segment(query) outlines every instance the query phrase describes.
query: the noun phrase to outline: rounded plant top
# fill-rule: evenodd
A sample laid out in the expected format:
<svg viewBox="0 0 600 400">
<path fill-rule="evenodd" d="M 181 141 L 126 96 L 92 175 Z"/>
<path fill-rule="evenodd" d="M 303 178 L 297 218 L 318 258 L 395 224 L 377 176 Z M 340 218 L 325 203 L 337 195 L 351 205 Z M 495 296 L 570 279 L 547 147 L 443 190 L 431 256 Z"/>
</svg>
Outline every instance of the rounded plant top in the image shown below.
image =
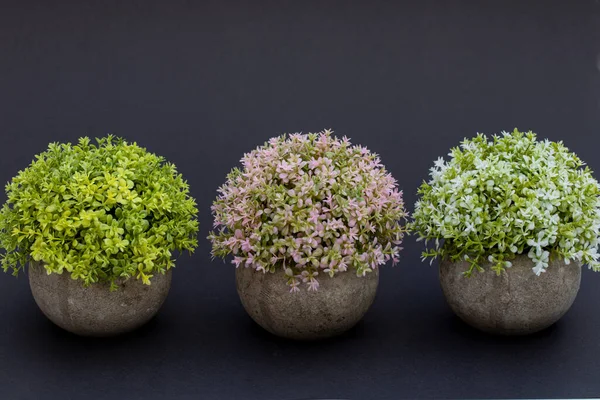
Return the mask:
<svg viewBox="0 0 600 400">
<path fill-rule="evenodd" d="M 361 146 L 352 146 L 346 136 L 341 140 L 331 136 L 330 130 L 319 133 L 283 135 L 274 138 L 242 158 L 243 169 L 234 168 L 228 176 L 227 183 L 218 190 L 220 194 L 212 206 L 216 231 L 209 236 L 213 245 L 212 255 L 223 257 L 232 253 L 235 266 L 249 267 L 264 273 L 283 269 L 291 291 L 298 291 L 300 283 L 305 283 L 309 290 L 317 290 L 322 275 L 333 275 L 348 270 L 362 276 L 390 260 L 397 261 L 405 228 L 399 222 L 406 216 L 402 195 L 394 178 L 383 167 L 378 156 Z"/>
<path fill-rule="evenodd" d="M 532 132 L 523 133 L 515 129 L 511 134 L 505 132 L 489 141 L 485 135 L 480 134 L 475 138 L 463 141 L 461 146 L 453 149 L 447 162 L 440 158 L 431 169 L 431 180 L 419 188 L 420 198 L 415 205 L 414 220 L 410 227 L 424 240 L 435 240 L 435 247 L 423 253 L 424 258 L 441 256 L 452 261 L 467 260 L 471 266 L 465 273 L 469 275 L 486 261 L 490 261 L 498 274 L 511 265 L 510 261 L 516 254 L 527 254 L 535 264 L 533 271 L 538 275 L 545 271 L 552 257 L 558 257 L 569 264 L 572 260 L 596 270 L 600 269 L 597 250 L 599 242 L 600 214 L 599 185 L 589 168 L 560 142 L 538 141 Z"/>
<path fill-rule="evenodd" d="M 70 273 L 72 278 L 82 280 L 85 285 L 107 280 L 115 290 L 117 278 L 136 277 L 148 285 L 154 273 L 162 273 L 173 266 L 172 251 L 193 250 L 197 245 L 196 235 L 198 228 L 196 202 L 190 197 L 188 186 L 173 164 L 166 163 L 163 158 L 148 152 L 143 148 L 110 135 L 91 144 L 89 138 L 80 138 L 78 145 L 53 143 L 6 186 L 7 201 L 0 212 L 0 244 L 7 251 L 1 256 L 4 271 L 12 269 L 15 276 L 28 261 L 40 261 L 49 273 Z"/>
</svg>

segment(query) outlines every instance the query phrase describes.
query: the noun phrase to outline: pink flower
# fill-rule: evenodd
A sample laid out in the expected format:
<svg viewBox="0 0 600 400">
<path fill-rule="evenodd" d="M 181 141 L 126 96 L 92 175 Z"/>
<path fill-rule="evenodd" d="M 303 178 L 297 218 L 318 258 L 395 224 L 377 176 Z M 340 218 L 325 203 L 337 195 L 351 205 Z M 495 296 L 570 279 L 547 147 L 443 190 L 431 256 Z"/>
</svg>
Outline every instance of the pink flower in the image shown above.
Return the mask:
<svg viewBox="0 0 600 400">
<path fill-rule="evenodd" d="M 287 284 L 290 286 L 290 293 L 300 292 L 298 291 L 300 291 L 299 287 L 300 283 L 298 280 L 294 280 Z"/>
<path fill-rule="evenodd" d="M 309 214 L 308 222 L 315 224 L 318 223 L 320 215 L 320 211 L 319 210 L 315 208 L 316 209 L 312 209 Z"/>
<path fill-rule="evenodd" d="M 323 224 L 319 223 L 320 224 L 317 224 L 315 228 L 315 232 L 316 232 L 318 236 L 323 237 L 325 233 L 325 227 Z"/>
<path fill-rule="evenodd" d="M 355 242 L 358 237 L 358 227 L 357 229 L 354 225 L 354 223 L 348 233 L 348 237 L 350 241 Z"/>
<path fill-rule="evenodd" d="M 320 159 L 313 159 L 308 162 L 309 167 L 310 169 L 314 169 L 319 168 L 322 164 L 322 158 L 318 158 Z"/>
<path fill-rule="evenodd" d="M 311 291 L 317 291 L 319 287 L 319 282 L 315 279 L 314 278 L 310 280 L 307 285 L 308 285 L 308 290 Z"/>
<path fill-rule="evenodd" d="M 234 263 L 237 269 L 244 261 L 243 257 L 235 256 L 232 261 L 233 265 Z"/>
<path fill-rule="evenodd" d="M 247 252 L 253 251 L 254 250 L 252 245 L 251 244 L 249 239 L 247 237 L 246 239 L 242 241 L 241 246 L 242 251 Z"/>
<path fill-rule="evenodd" d="M 264 265 L 260 264 L 257 264 L 255 269 L 256 269 L 257 272 L 261 272 L 266 273 L 266 269 L 265 269 Z"/>
</svg>

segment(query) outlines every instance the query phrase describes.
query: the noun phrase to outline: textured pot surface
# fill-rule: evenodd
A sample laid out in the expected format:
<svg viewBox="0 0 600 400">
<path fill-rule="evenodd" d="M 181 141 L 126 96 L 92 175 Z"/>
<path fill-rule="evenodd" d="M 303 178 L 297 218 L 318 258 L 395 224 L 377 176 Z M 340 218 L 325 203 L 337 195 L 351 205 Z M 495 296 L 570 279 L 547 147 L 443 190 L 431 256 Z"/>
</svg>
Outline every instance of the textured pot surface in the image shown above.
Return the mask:
<svg viewBox="0 0 600 400">
<path fill-rule="evenodd" d="M 379 280 L 378 272 L 369 273 L 363 277 L 358 277 L 352 272 L 338 273 L 334 278 L 319 275 L 319 291 L 310 291 L 303 285 L 299 292 L 291 293 L 283 272 L 279 270 L 274 273 L 262 273 L 249 268 L 240 267 L 236 269 L 237 290 L 244 308 L 255 321 L 266 330 L 276 335 L 292 339 L 305 340 L 321 339 L 338 335 L 353 327 L 366 313 L 374 300 Z"/>
<path fill-rule="evenodd" d="M 534 263 L 525 255 L 519 255 L 512 261 L 512 266 L 499 276 L 495 272 L 490 270 L 490 264 L 483 265 L 485 272 L 475 272 L 468 278 L 461 274 L 470 267 L 467 262 L 453 263 L 444 260 L 440 265 L 440 280 L 444 295 L 454 312 L 463 320 L 474 327 L 486 332 L 509 335 L 528 334 L 545 329 L 560 319 L 570 308 L 579 290 L 581 278 L 581 266 L 574 263 L 567 265 L 558 260 L 551 262 L 546 272 L 537 277 L 532 270 Z"/>
<path fill-rule="evenodd" d="M 73 280 L 68 273 L 47 275 L 45 269 L 39 264 L 31 262 L 28 273 L 30 285 L 34 299 L 44 314 L 54 323 L 64 329 L 79 335 L 88 336 L 111 336 L 131 331 L 143 325 L 156 314 L 166 298 L 170 288 L 172 272 L 168 270 L 164 275 L 157 273 L 151 280 L 151 285 L 143 285 L 141 280 L 131 279 L 120 283 L 118 291 L 110 292 L 108 284 L 94 284 L 84 288 L 81 280 Z"/>
</svg>

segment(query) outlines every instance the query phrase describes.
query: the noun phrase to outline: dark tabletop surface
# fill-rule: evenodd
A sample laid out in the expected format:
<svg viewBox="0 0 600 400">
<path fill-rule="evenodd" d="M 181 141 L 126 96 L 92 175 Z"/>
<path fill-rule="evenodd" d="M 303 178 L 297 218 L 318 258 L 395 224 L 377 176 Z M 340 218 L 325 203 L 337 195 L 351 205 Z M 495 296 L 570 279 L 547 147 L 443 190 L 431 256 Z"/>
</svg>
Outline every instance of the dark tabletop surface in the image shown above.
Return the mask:
<svg viewBox="0 0 600 400">
<path fill-rule="evenodd" d="M 207 235 L 212 226 L 210 205 L 227 173 L 245 153 L 270 137 L 286 132 L 308 132 L 329 128 L 377 152 L 404 190 L 408 208 L 412 210 L 417 188 L 434 160 L 466 136 L 514 129 L 537 131 L 543 139 L 562 140 L 594 169 L 600 171 L 599 148 L 600 108 L 600 3 L 596 1 L 416 1 L 412 2 L 376 1 L 215 1 L 97 1 L 0 1 L 0 182 L 8 181 L 51 141 L 72 141 L 83 135 L 98 136 L 111 132 L 138 143 L 174 162 L 189 182 L 200 207 L 200 246 L 194 255 L 179 258 L 171 292 L 159 315 L 141 330 L 119 338 L 98 340 L 75 337 L 52 325 L 35 306 L 26 278 L 0 274 L 0 399 L 283 399 L 344 398 L 348 399 L 578 397 L 600 396 L 600 290 L 600 275 L 585 271 L 579 296 L 569 313 L 555 326 L 531 337 L 505 338 L 482 334 L 460 323 L 446 304 L 437 281 L 437 265 L 420 264 L 421 244 L 407 238 L 400 265 L 383 269 L 379 293 L 371 310 L 357 327 L 337 339 L 314 343 L 297 343 L 275 338 L 254 325 L 241 306 L 235 292 L 233 266 L 210 259 Z"/>
</svg>

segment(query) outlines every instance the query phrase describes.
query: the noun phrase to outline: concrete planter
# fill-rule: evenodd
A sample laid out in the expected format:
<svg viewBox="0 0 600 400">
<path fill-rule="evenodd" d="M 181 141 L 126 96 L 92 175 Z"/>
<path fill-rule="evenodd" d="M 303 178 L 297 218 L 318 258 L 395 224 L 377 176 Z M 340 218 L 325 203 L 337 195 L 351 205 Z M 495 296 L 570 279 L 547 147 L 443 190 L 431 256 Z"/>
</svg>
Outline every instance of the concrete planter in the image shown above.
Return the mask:
<svg viewBox="0 0 600 400">
<path fill-rule="evenodd" d="M 300 292 L 290 293 L 282 270 L 264 274 L 249 268 L 239 267 L 236 271 L 236 285 L 242 304 L 252 319 L 269 332 L 282 337 L 300 340 L 310 340 L 326 338 L 338 335 L 348 330 L 361 320 L 373 302 L 379 281 L 379 276 L 377 271 L 358 278 L 353 272 L 338 273 L 334 278 L 319 275 L 319 291 L 308 291 L 306 287 L 302 287 Z"/>
<path fill-rule="evenodd" d="M 86 288 L 80 280 L 72 280 L 69 273 L 47 275 L 45 269 L 40 264 L 31 263 L 29 267 L 29 280 L 33 297 L 43 313 L 54 323 L 64 329 L 73 333 L 84 336 L 112 336 L 131 331 L 143 325 L 155 315 L 165 300 L 171 286 L 171 269 L 165 275 L 155 274 L 151 281 L 151 286 L 143 285 L 140 280 L 131 279 L 121 283 L 118 291 L 110 292 L 108 284 L 93 284 Z"/>
<path fill-rule="evenodd" d="M 470 278 L 466 278 L 461 273 L 469 268 L 467 262 L 453 263 L 444 260 L 440 265 L 440 280 L 444 295 L 453 311 L 466 323 L 485 332 L 508 335 L 519 335 L 533 333 L 544 329 L 555 323 L 569 310 L 579 290 L 581 278 L 581 266 L 574 264 L 566 265 L 561 261 L 551 262 L 546 272 L 537 277 L 532 270 L 534 263 L 525 255 L 519 255 L 512 262 L 513 266 L 500 276 L 489 269 L 490 265 L 484 265 L 485 272 L 474 272 Z"/>
</svg>

